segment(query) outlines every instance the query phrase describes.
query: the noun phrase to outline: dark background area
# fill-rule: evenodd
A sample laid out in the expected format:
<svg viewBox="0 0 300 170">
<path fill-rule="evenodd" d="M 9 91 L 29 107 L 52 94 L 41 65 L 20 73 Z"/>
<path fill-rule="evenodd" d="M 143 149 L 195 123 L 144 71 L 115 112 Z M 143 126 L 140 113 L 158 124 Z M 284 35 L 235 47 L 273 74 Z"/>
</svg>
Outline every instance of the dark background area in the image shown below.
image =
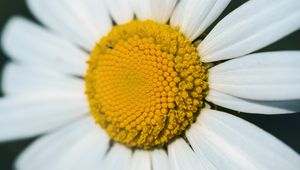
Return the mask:
<svg viewBox="0 0 300 170">
<path fill-rule="evenodd" d="M 260 115 L 250 114 L 236 113 L 235 115 L 240 117 L 253 123 L 275 136 L 295 150 L 296 152 L 300 153 L 300 114 L 277 115 L 271 116 Z M 5 24 L 11 16 L 16 15 L 21 15 L 32 20 L 35 20 L 29 11 L 26 5 L 24 0 L 0 0 L 0 29 L 1 33 Z M 35 139 L 29 139 L 25 140 L 16 141 L 5 143 L 0 143 L 0 170 L 7 170 L 12 169 L 12 165 L 14 160 L 20 152 Z M 259 51 L 266 51 L 289 50 L 300 50 L 300 30 L 294 33 L 276 43 L 269 46 Z M 241 0 L 239 1 L 233 0 L 219 19 L 221 18 L 240 5 L 247 0 Z M 5 55 L 1 48 L 0 53 L 0 70 L 2 70 L 4 65 L 8 60 L 8 56 Z M 1 110 L 0 112 L 6 111 L 5 110 Z"/>
</svg>

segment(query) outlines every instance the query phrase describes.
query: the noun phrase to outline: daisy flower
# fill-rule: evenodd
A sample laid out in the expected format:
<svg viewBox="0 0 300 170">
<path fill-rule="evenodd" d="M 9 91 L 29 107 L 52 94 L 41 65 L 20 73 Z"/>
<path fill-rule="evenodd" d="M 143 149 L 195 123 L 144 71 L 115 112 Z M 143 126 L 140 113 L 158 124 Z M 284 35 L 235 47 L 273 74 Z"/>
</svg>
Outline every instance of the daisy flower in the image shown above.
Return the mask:
<svg viewBox="0 0 300 170">
<path fill-rule="evenodd" d="M 14 17 L 8 22 L 2 36 L 2 47 L 13 60 L 5 66 L 3 78 L 3 87 L 5 95 L 0 102 L 0 141 L 8 141 L 42 135 L 20 155 L 15 164 L 16 169 L 25 170 L 80 170 L 113 169 L 152 170 L 235 169 L 300 169 L 300 158 L 298 154 L 276 138 L 252 124 L 230 114 L 217 110 L 212 106 L 216 105 L 240 112 L 267 114 L 294 113 L 300 111 L 300 51 L 263 52 L 253 53 L 300 28 L 300 0 L 250 0 L 225 17 L 206 36 L 202 33 L 214 22 L 230 2 L 229 0 L 55 0 L 27 0 L 27 4 L 42 26 L 20 17 Z"/>
</svg>

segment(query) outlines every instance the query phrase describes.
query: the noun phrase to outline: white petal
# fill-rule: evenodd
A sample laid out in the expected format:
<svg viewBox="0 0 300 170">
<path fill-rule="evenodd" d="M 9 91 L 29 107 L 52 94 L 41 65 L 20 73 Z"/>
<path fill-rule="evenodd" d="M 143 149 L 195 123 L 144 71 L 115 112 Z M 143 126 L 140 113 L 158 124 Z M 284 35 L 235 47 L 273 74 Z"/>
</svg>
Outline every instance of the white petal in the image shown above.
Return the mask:
<svg viewBox="0 0 300 170">
<path fill-rule="evenodd" d="M 153 150 L 151 153 L 152 166 L 152 170 L 169 170 L 170 168 L 169 162 L 168 160 L 168 156 L 164 150 L 160 149 L 155 149 L 157 150 Z"/>
<path fill-rule="evenodd" d="M 151 1 L 152 0 L 129 0 L 131 7 L 133 10 L 135 14 L 138 19 L 143 20 L 150 19 L 152 14 L 150 5 Z"/>
<path fill-rule="evenodd" d="M 44 92 L 57 90 L 62 91 L 68 90 L 84 94 L 84 81 L 78 78 L 62 75 L 55 72 L 51 72 L 42 69 L 28 68 L 15 64 L 6 64 L 3 74 L 2 87 L 5 94 L 12 95 L 16 95 L 30 93 L 28 94 L 36 93 L 40 94 Z"/>
<path fill-rule="evenodd" d="M 129 170 L 130 168 L 130 162 L 132 157 L 132 153 L 131 149 L 127 148 L 121 144 L 115 143 L 114 145 L 107 154 L 108 155 L 105 155 L 104 159 L 101 164 L 102 169 L 105 170 Z"/>
<path fill-rule="evenodd" d="M 11 57 L 18 62 L 24 65 L 28 65 L 34 67 L 38 66 L 52 70 L 59 70 L 71 74 L 83 75 L 86 70 L 86 62 L 88 54 L 79 49 L 65 40 L 51 33 L 37 25 L 25 19 L 18 17 L 13 17 L 6 26 L 2 38 L 2 43 L 4 51 Z"/>
<path fill-rule="evenodd" d="M 206 100 L 207 100 L 217 105 L 234 110 L 249 113 L 271 114 L 293 113 L 299 112 L 300 110 L 300 100 L 274 101 L 265 101 L 249 100 L 225 94 L 226 93 L 219 92 L 215 90 L 209 90 L 209 92 L 206 98 Z"/>
<path fill-rule="evenodd" d="M 101 164 L 101 160 L 105 153 L 108 147 L 109 141 L 108 137 L 104 131 L 96 125 L 91 117 L 86 117 L 58 131 L 45 136 L 40 138 L 36 141 L 23 152 L 16 162 L 16 169 L 23 170 L 43 170 L 47 169 L 49 170 L 53 169 L 60 170 L 80 170 L 85 169 L 94 170 L 99 169 Z"/>
<path fill-rule="evenodd" d="M 168 146 L 168 150 L 170 165 L 171 168 L 169 169 L 176 170 L 184 170 L 182 169 L 193 170 L 204 169 L 204 167 L 202 163 L 197 157 L 193 151 L 187 143 L 182 139 L 176 139 L 173 143 Z"/>
<path fill-rule="evenodd" d="M 228 15 L 216 25 L 216 26 L 202 42 L 198 47 L 198 51 L 204 62 L 209 62 L 237 57 L 250 53 L 266 46 L 278 40 L 296 30 L 300 28 L 300 0 L 275 0 L 271 1 L 265 0 L 251 0 L 246 3 Z"/>
<path fill-rule="evenodd" d="M 151 156 L 149 152 L 148 151 L 140 150 L 136 150 L 133 155 L 131 162 L 131 166 L 130 170 L 151 170 Z"/>
<path fill-rule="evenodd" d="M 106 35 L 111 28 L 112 24 L 107 11 L 104 5 L 103 0 L 68 0 L 27 0 L 28 5 L 30 9 L 37 18 L 43 23 L 50 28 L 79 45 L 89 50 L 93 48 L 96 42 L 104 35 Z"/>
<path fill-rule="evenodd" d="M 200 152 L 206 155 L 207 158 L 219 169 L 284 169 L 295 170 L 300 168 L 300 156 L 287 146 L 274 137 L 255 126 L 237 117 L 226 113 L 207 109 L 203 109 L 200 114 L 200 116 L 195 124 L 193 124 L 191 129 L 187 131 L 186 135 L 195 152 Z"/>
<path fill-rule="evenodd" d="M 129 0 L 105 0 L 107 7 L 111 15 L 118 25 L 119 24 L 123 24 L 128 22 L 134 19 L 134 14 L 129 2 Z"/>
<path fill-rule="evenodd" d="M 173 27 L 178 26 L 180 27 L 180 31 L 184 33 L 184 35 L 190 39 L 192 41 L 194 40 L 204 32 L 206 28 L 210 26 L 217 18 L 222 12 L 226 7 L 229 4 L 230 0 L 182 0 L 177 6 L 171 18 L 171 24 Z"/>
<path fill-rule="evenodd" d="M 71 91 L 49 91 L 42 94 L 37 93 L 35 94 L 29 94 L 22 96 L 17 95 L 4 97 L 0 99 L 0 141 L 4 141 L 17 139 L 22 138 L 35 136 L 39 134 L 45 133 L 68 123 L 84 115 L 88 112 L 88 108 L 86 100 L 84 94 Z"/>
<path fill-rule="evenodd" d="M 86 169 L 93 170 L 97 170 L 101 167 L 102 169 L 103 165 L 102 160 L 109 146 L 109 139 L 105 132 L 99 127 L 95 125 L 93 120 L 87 123 L 89 123 L 94 125 L 94 127 L 91 127 L 87 133 L 82 135 L 77 141 L 68 141 L 70 142 L 63 151 L 63 153 L 60 152 L 60 150 L 56 150 L 57 157 L 55 163 L 51 164 L 52 169 L 71 170 L 81 170 Z"/>
<path fill-rule="evenodd" d="M 164 1 L 158 0 L 130 0 L 132 8 L 137 16 L 138 19 L 142 20 L 151 19 L 160 23 L 166 23 L 169 19 L 175 7 L 177 0 L 162 0 Z"/>
<path fill-rule="evenodd" d="M 300 99 L 300 52 L 292 51 L 286 51 L 284 52 L 274 52 L 258 53 L 231 60 L 214 67 L 209 70 L 209 87 L 216 90 L 238 97 L 256 100 L 275 100 L 279 101 L 286 100 L 295 100 Z"/>
</svg>

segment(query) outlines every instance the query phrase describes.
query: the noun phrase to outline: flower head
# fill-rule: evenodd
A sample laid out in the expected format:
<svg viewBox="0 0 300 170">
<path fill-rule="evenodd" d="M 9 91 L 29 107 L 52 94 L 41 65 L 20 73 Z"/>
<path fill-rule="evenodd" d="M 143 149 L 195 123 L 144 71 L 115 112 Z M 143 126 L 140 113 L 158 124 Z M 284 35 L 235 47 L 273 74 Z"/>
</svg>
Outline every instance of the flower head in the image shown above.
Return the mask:
<svg viewBox="0 0 300 170">
<path fill-rule="evenodd" d="M 257 127 L 241 119 L 210 107 L 216 105 L 243 112 L 267 114 L 293 113 L 299 111 L 300 87 L 300 52 L 295 51 L 270 52 L 249 54 L 274 42 L 300 28 L 300 0 L 273 1 L 261 0 L 251 0 L 232 12 L 224 18 L 204 37 L 204 32 L 218 17 L 230 2 L 229 0 L 85 0 L 50 0 L 27 0 L 30 9 L 47 28 L 37 25 L 19 17 L 11 19 L 3 33 L 2 44 L 4 49 L 14 62 L 7 64 L 4 74 L 3 85 L 5 94 L 0 103 L 0 108 L 7 113 L 0 115 L 0 122 L 3 127 L 0 131 L 0 141 L 11 140 L 45 134 L 30 146 L 19 158 L 15 164 L 18 169 L 134 169 L 300 169 L 300 156 L 275 138 Z"/>
</svg>

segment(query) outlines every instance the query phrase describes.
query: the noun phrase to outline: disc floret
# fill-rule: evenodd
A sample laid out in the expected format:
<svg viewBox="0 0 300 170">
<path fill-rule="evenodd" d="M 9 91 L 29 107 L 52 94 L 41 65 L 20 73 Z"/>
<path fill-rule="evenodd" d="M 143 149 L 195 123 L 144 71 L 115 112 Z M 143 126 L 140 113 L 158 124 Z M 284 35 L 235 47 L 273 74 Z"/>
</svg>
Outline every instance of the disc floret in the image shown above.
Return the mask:
<svg viewBox="0 0 300 170">
<path fill-rule="evenodd" d="M 202 64 L 195 48 L 193 44 L 188 40 L 177 30 L 165 24 L 159 24 L 149 20 L 147 21 L 132 21 L 123 25 L 115 26 L 110 33 L 97 44 L 92 53 L 88 62 L 89 67 L 85 77 L 86 83 L 86 93 L 88 97 L 91 112 L 97 123 L 106 130 L 108 134 L 114 141 L 122 143 L 130 147 L 145 148 L 150 148 L 162 146 L 181 134 L 194 122 L 197 115 L 197 110 L 203 106 L 203 100 L 207 86 L 207 79 L 205 67 Z"/>
</svg>

